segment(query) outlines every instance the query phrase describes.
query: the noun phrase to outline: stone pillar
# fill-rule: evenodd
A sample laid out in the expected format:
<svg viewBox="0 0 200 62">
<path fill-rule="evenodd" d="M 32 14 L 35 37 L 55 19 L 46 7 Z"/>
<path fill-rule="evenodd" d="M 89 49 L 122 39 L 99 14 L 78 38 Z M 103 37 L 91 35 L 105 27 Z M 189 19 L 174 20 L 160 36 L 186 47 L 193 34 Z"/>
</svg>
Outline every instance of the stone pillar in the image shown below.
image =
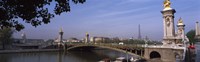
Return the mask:
<svg viewBox="0 0 200 62">
<path fill-rule="evenodd" d="M 198 36 L 199 34 L 199 26 L 198 22 L 196 22 L 195 31 L 195 35 Z"/>
<path fill-rule="evenodd" d="M 185 29 L 184 31 L 185 27 L 184 29 L 185 25 L 183 22 L 182 18 L 180 18 L 177 25 L 178 30 L 177 37 L 178 43 L 183 43 L 181 44 L 186 43 L 181 41 L 185 41 Z"/>
<path fill-rule="evenodd" d="M 138 55 L 137 50 L 136 48 L 135 53 L 136 54 Z"/>
<path fill-rule="evenodd" d="M 141 51 L 141 56 L 143 56 L 143 52 L 141 48 L 140 53 Z"/>
<path fill-rule="evenodd" d="M 63 33 L 64 33 L 62 29 L 62 27 L 59 32 L 59 39 L 58 46 L 61 47 L 61 45 L 63 42 Z"/>
<path fill-rule="evenodd" d="M 86 33 L 85 43 L 89 43 L 89 35 L 90 34 Z"/>
<path fill-rule="evenodd" d="M 199 27 L 199 23 L 197 21 L 196 23 L 195 31 L 196 35 L 195 33 L 195 39 L 198 41 L 196 42 L 200 42 L 200 34 Z"/>
<path fill-rule="evenodd" d="M 163 16 L 163 21 L 164 31 L 163 44 L 166 45 L 172 44 L 175 40 L 175 33 L 174 20 L 174 14 L 176 11 L 175 10 L 170 8 L 171 9 L 165 9 L 161 11 L 161 12 Z"/>
<path fill-rule="evenodd" d="M 23 41 L 22 39 L 22 43 L 26 43 L 26 36 L 24 32 L 23 31 L 22 36 L 21 34 Z"/>
</svg>

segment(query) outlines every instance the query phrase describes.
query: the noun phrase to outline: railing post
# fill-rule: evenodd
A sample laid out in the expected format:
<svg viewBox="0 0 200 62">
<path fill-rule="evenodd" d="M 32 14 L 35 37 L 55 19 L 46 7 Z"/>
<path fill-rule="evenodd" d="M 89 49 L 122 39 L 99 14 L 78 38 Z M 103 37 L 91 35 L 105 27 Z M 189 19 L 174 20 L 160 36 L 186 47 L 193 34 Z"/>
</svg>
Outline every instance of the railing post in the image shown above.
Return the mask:
<svg viewBox="0 0 200 62">
<path fill-rule="evenodd" d="M 140 52 L 141 50 L 141 56 L 143 56 L 143 53 L 141 48 Z"/>
<path fill-rule="evenodd" d="M 135 51 L 135 54 L 137 54 L 137 48 Z"/>
</svg>

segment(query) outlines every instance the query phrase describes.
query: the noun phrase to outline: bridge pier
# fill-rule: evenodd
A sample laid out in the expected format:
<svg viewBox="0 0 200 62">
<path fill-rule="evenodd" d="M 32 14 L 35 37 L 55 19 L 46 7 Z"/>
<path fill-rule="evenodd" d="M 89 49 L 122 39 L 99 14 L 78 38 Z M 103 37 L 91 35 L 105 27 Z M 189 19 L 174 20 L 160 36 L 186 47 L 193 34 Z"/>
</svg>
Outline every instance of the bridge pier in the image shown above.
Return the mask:
<svg viewBox="0 0 200 62">
<path fill-rule="evenodd" d="M 176 47 L 178 48 L 170 48 L 156 47 L 158 48 L 152 47 L 148 47 L 144 49 L 146 50 L 145 51 L 144 55 L 145 59 L 149 60 L 150 59 L 156 59 L 154 58 L 159 59 L 163 62 L 176 62 L 177 60 L 176 61 L 178 55 L 180 57 L 178 58 L 183 58 L 184 49 L 180 48 Z M 179 60 L 182 61 L 182 60 L 183 59 Z"/>
<path fill-rule="evenodd" d="M 132 48 L 131 53 L 134 53 L 134 50 Z"/>
<path fill-rule="evenodd" d="M 138 50 L 135 50 L 135 54 L 138 54 L 137 51 Z"/>
<path fill-rule="evenodd" d="M 140 50 L 141 51 L 141 55 L 139 56 L 143 56 L 143 52 L 144 51 Z"/>
</svg>

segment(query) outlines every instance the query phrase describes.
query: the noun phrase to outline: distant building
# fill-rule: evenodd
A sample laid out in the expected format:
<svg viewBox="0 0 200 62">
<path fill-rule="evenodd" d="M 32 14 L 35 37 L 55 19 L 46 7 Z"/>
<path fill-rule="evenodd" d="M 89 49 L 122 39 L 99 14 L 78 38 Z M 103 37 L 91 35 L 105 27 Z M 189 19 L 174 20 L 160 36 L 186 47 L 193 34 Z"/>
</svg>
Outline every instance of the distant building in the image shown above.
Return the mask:
<svg viewBox="0 0 200 62">
<path fill-rule="evenodd" d="M 81 41 L 76 38 L 71 38 L 66 41 L 68 42 L 79 42 Z"/>
<path fill-rule="evenodd" d="M 17 38 L 13 39 L 13 44 L 12 45 L 13 47 L 11 48 L 16 49 L 38 49 L 41 45 L 45 43 L 46 42 L 42 39 L 28 39 L 26 38 L 26 34 L 23 32 L 21 35 L 22 38 L 20 39 L 21 38 Z"/>
<path fill-rule="evenodd" d="M 14 39 L 14 43 L 11 45 L 13 45 L 13 49 L 38 49 L 41 45 L 45 43 L 43 39 L 26 39 L 26 42 L 25 43 L 21 42 L 25 40 L 23 39 Z"/>
<path fill-rule="evenodd" d="M 25 40 L 23 39 L 14 39 L 14 43 L 25 44 L 35 44 L 44 43 L 44 40 L 42 39 L 26 39 L 26 42 L 25 43 L 21 42 Z"/>
<path fill-rule="evenodd" d="M 91 36 L 90 41 L 94 43 L 96 42 L 98 43 L 105 42 L 107 40 L 109 40 L 109 38 L 107 37 L 92 37 Z"/>
</svg>

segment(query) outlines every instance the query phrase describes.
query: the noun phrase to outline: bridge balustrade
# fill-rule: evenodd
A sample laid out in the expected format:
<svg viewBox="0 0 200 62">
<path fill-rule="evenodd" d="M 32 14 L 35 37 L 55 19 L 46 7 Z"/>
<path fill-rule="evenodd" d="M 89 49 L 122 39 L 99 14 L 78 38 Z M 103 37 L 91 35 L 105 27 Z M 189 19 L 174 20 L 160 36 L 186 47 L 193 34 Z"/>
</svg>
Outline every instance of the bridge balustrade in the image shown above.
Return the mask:
<svg viewBox="0 0 200 62">
<path fill-rule="evenodd" d="M 137 45 L 127 44 L 121 45 L 117 44 L 105 43 L 66 43 L 68 46 L 71 45 L 71 47 L 76 46 L 92 46 L 103 47 L 101 46 L 106 47 L 119 49 L 133 53 L 138 55 L 143 56 L 144 52 L 144 48 L 143 45 Z"/>
</svg>

